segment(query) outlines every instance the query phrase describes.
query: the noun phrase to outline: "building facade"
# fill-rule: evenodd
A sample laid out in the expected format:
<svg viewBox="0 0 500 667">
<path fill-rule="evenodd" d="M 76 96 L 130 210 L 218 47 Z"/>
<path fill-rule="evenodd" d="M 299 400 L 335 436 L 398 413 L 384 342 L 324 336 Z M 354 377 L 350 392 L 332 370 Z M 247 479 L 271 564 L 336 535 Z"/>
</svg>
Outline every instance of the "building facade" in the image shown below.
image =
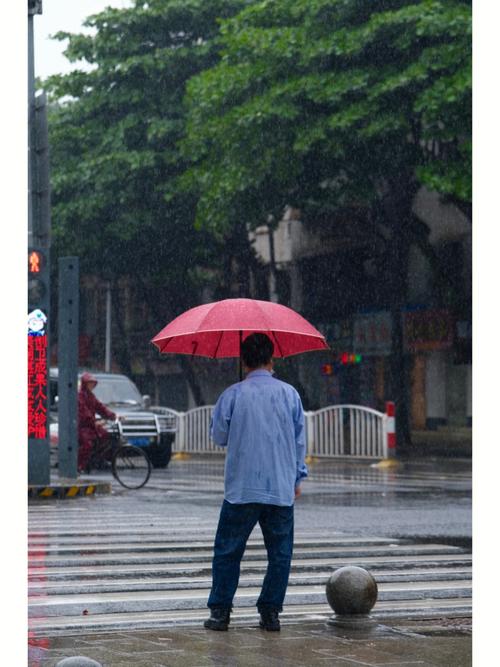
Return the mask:
<svg viewBox="0 0 500 667">
<path fill-rule="evenodd" d="M 269 235 L 273 234 L 275 273 L 282 274 L 280 279 L 271 281 L 285 286 L 279 296 L 313 322 L 325 334 L 332 351 L 321 355 L 305 355 L 297 362 L 302 385 L 308 388 L 309 402 L 313 408 L 339 403 L 356 403 L 382 409 L 385 401 L 391 399 L 389 364 L 393 343 L 393 323 L 389 305 L 387 273 L 392 269 L 385 264 L 382 245 L 374 235 L 364 233 L 363 227 L 341 219 L 320 229 L 310 229 L 300 219 L 300 211 L 289 209 L 274 232 L 263 226 L 253 236 L 255 247 L 263 262 L 269 265 L 271 260 Z M 411 423 L 413 430 L 433 430 L 443 426 L 466 427 L 472 423 L 472 294 L 472 237 L 470 221 L 454 206 L 422 188 L 415 198 L 413 212 L 424 227 L 429 252 L 424 253 L 417 243 L 411 245 L 408 266 L 406 303 L 402 315 Z"/>
</svg>

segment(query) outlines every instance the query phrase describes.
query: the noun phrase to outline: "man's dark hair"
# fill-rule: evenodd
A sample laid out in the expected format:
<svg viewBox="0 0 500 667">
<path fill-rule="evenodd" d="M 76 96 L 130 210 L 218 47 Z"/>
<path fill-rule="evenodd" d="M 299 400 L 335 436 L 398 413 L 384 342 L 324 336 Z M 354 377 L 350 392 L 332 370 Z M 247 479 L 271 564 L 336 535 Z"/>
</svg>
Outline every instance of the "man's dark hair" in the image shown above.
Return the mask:
<svg viewBox="0 0 500 667">
<path fill-rule="evenodd" d="M 260 333 L 253 333 L 246 338 L 242 343 L 241 348 L 241 356 L 246 366 L 251 369 L 266 365 L 271 361 L 274 350 L 274 346 L 272 341 L 266 334 Z"/>
</svg>

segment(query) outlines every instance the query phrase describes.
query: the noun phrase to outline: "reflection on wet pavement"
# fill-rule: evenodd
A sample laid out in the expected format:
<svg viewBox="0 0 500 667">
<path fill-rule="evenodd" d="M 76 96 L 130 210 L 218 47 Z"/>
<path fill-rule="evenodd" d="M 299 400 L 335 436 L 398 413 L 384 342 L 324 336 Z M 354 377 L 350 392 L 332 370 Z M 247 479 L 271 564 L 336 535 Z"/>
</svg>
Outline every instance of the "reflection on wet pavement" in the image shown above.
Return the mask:
<svg viewBox="0 0 500 667">
<path fill-rule="evenodd" d="M 207 667 L 211 665 L 218 667 L 261 667 L 269 665 L 279 667 L 298 667 L 322 665 L 375 667 L 413 665 L 420 667 L 435 667 L 449 665 L 455 667 L 470 667 L 472 658 L 470 631 L 464 623 L 462 632 L 449 636 L 427 636 L 425 624 L 415 628 L 411 625 L 375 626 L 372 632 L 341 630 L 323 623 L 314 623 L 284 625 L 280 634 L 267 634 L 256 627 L 232 628 L 226 633 L 216 633 L 201 629 L 175 628 L 145 632 L 101 634 L 51 638 L 47 646 L 41 647 L 30 644 L 29 667 L 53 667 L 60 659 L 73 655 L 84 655 L 100 662 L 105 667 Z"/>
<path fill-rule="evenodd" d="M 58 660 L 69 655 L 86 655 L 106 665 L 182 666 L 223 665 L 397 665 L 470 665 L 470 637 L 454 630 L 454 637 L 408 627 L 410 617 L 434 629 L 451 619 L 466 625 L 470 615 L 471 474 L 468 462 L 403 464 L 397 471 L 372 468 L 368 462 L 362 464 L 319 460 L 310 465 L 310 477 L 303 484 L 303 494 L 296 506 L 296 545 L 280 637 L 268 636 L 256 627 L 255 600 L 267 565 L 260 530 L 253 532 L 242 565 L 242 574 L 230 631 L 221 637 L 202 628 L 210 582 L 212 547 L 223 490 L 223 456 L 173 461 L 166 470 L 154 470 L 149 485 L 138 491 L 130 492 L 113 483 L 113 494 L 68 500 L 34 501 L 29 503 L 30 667 L 54 666 Z M 379 598 L 372 614 L 378 625 L 373 633 L 346 634 L 346 629 L 326 625 L 332 613 L 326 602 L 323 585 L 334 569 L 351 563 L 370 570 L 379 584 Z"/>
</svg>

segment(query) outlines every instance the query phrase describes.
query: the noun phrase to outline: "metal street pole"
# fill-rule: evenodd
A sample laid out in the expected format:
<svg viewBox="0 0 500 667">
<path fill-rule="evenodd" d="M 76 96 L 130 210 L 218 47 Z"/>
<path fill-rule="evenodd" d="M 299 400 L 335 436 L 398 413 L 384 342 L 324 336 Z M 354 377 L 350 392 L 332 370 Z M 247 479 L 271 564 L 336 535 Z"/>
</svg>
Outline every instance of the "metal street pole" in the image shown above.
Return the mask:
<svg viewBox="0 0 500 667">
<path fill-rule="evenodd" d="M 28 307 L 28 437 L 28 483 L 32 485 L 45 485 L 50 483 L 49 377 L 50 349 L 50 205 L 47 120 L 45 95 L 35 96 L 34 39 L 34 15 L 42 13 L 42 0 L 28 0 L 28 147 L 29 151 L 28 166 Z"/>
<path fill-rule="evenodd" d="M 78 346 L 79 324 L 79 257 L 61 257 L 59 261 L 59 296 L 58 319 L 58 407 L 58 468 L 60 477 L 77 478 L 78 431 Z"/>
<path fill-rule="evenodd" d="M 268 234 L 269 242 L 270 262 L 269 287 L 270 297 L 270 301 L 275 303 L 279 302 L 277 291 L 276 278 L 276 265 L 275 258 L 274 235 L 274 227 L 270 224 L 268 224 Z"/>
<path fill-rule="evenodd" d="M 112 312 L 111 291 L 111 286 L 110 282 L 107 283 L 106 300 L 106 323 L 105 346 L 105 371 L 110 373 L 111 367 L 111 316 Z"/>
<path fill-rule="evenodd" d="M 30 6 L 34 3 L 28 2 L 28 238 L 28 246 L 33 245 L 33 220 L 32 197 L 32 167 L 33 151 L 34 113 L 35 82 L 34 65 L 34 15 L 35 11 Z"/>
</svg>

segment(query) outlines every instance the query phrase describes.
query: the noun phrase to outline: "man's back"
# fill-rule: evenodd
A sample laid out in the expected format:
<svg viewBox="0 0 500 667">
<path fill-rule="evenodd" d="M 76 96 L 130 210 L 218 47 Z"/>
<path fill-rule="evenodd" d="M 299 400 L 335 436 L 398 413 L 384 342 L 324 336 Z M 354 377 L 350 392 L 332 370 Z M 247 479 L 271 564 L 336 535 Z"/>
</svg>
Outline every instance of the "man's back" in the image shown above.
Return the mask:
<svg viewBox="0 0 500 667">
<path fill-rule="evenodd" d="M 221 395 L 214 411 L 212 435 L 216 444 L 228 446 L 225 470 L 225 499 L 231 503 L 263 503 L 288 506 L 293 504 L 295 483 L 308 473 L 304 464 L 305 447 L 304 418 L 300 398 L 296 390 L 290 385 L 274 378 L 268 370 L 255 370 L 250 373 L 244 381 L 231 386 Z"/>
<path fill-rule="evenodd" d="M 300 495 L 300 481 L 308 475 L 305 461 L 304 415 L 299 395 L 292 386 L 273 378 L 272 373 L 274 346 L 269 336 L 259 331 L 247 336 L 241 345 L 242 367 L 249 373 L 244 381 L 231 386 L 221 395 L 214 409 L 212 421 L 212 438 L 216 444 L 228 447 L 225 470 L 225 492 L 215 539 L 212 569 L 212 587 L 207 605 L 211 611 L 210 618 L 204 622 L 204 627 L 213 630 L 227 630 L 234 596 L 238 584 L 241 561 L 248 538 L 256 524 L 260 524 L 267 552 L 268 564 L 261 591 L 256 603 L 260 616 L 259 627 L 269 631 L 280 631 L 279 613 L 282 609 L 289 577 L 293 548 L 294 499 Z"/>
</svg>

